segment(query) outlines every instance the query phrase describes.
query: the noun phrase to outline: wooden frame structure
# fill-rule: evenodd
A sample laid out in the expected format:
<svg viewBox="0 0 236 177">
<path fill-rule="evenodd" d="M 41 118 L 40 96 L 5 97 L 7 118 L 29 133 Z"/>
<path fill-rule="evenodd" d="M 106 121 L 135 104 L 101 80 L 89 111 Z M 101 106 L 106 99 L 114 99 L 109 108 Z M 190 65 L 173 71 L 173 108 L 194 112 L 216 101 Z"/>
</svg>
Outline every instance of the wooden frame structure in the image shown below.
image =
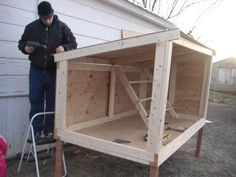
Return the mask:
<svg viewBox="0 0 236 177">
<path fill-rule="evenodd" d="M 211 61 L 214 51 L 202 45 L 181 33 L 178 29 L 173 29 L 154 33 L 82 48 L 55 55 L 55 60 L 57 64 L 56 118 L 55 123 L 55 136 L 58 140 L 58 146 L 62 145 L 61 141 L 67 142 L 112 155 L 144 164 L 150 165 L 150 177 L 158 177 L 158 167 L 196 133 L 200 130 L 198 148 L 195 156 L 199 156 L 202 128 L 206 123 L 207 102 L 211 71 Z M 60 157 L 57 156 L 55 176 L 60 177 Z M 63 150 L 59 146 L 57 155 Z M 143 141 L 145 136 L 148 141 Z"/>
</svg>

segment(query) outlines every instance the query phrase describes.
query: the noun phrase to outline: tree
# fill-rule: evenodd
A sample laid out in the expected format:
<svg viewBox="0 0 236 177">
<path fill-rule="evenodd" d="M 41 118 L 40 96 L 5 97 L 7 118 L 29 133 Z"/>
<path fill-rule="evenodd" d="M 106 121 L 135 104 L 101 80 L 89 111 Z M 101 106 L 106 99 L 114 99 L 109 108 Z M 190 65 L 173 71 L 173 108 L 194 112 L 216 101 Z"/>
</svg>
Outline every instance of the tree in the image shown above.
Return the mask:
<svg viewBox="0 0 236 177">
<path fill-rule="evenodd" d="M 131 2 L 142 7 L 147 10 L 161 17 L 174 23 L 179 18 L 188 11 L 189 11 L 194 9 L 198 11 L 196 15 L 195 19 L 192 24 L 192 26 L 190 26 L 188 31 L 187 34 L 192 35 L 193 31 L 196 29 L 200 22 L 201 18 L 212 10 L 220 4 L 222 0 L 128 0 Z"/>
</svg>

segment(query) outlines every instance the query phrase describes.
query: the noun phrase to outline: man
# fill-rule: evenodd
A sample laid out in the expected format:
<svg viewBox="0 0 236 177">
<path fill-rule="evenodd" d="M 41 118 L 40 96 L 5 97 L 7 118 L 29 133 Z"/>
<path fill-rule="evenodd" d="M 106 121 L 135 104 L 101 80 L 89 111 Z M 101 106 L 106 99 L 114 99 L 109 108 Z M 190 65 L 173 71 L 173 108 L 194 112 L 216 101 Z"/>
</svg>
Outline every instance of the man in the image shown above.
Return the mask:
<svg viewBox="0 0 236 177">
<path fill-rule="evenodd" d="M 68 26 L 64 23 L 60 21 L 56 15 L 54 15 L 54 11 L 50 3 L 43 0 L 38 6 L 38 11 L 39 19 L 34 21 L 27 25 L 21 38 L 19 42 L 18 48 L 25 54 L 29 55 L 30 64 L 29 83 L 29 99 L 31 104 L 30 115 L 30 119 L 37 113 L 47 111 L 54 111 L 55 103 L 55 90 L 56 68 L 56 64 L 54 60 L 53 54 L 62 52 L 77 48 L 76 40 Z M 48 137 L 52 137 L 54 128 L 54 115 L 48 115 L 44 121 L 44 115 L 37 119 L 33 122 L 33 126 L 36 139 L 43 135 L 43 134 Z"/>
</svg>

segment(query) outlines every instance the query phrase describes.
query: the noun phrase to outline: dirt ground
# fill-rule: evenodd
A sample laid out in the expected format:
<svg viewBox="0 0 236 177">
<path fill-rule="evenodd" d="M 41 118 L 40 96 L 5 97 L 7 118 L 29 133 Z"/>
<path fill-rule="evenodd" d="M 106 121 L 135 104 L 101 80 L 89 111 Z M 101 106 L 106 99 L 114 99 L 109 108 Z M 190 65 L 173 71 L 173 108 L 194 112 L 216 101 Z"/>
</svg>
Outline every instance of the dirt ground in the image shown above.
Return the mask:
<svg viewBox="0 0 236 177">
<path fill-rule="evenodd" d="M 232 106 L 224 104 L 214 103 L 210 102 L 208 108 L 208 112 L 207 119 L 213 122 L 207 124 L 204 129 L 202 148 L 201 154 L 199 158 L 195 158 L 194 156 L 196 140 L 196 135 L 192 138 L 166 161 L 160 166 L 160 177 L 236 177 L 236 106 Z M 81 151 L 78 155 L 73 153 L 75 146 L 69 146 L 64 149 L 66 150 L 65 154 L 68 172 L 67 177 L 149 177 L 149 170 L 148 166 L 111 156 L 86 149 L 81 149 Z M 15 158 L 7 160 L 8 170 L 8 177 L 33 177 L 37 175 L 34 167 L 34 163 L 28 163 L 24 162 L 20 173 L 16 173 L 19 160 Z M 42 162 L 40 162 L 40 169 L 41 177 L 54 177 L 54 161 L 50 160 L 46 166 L 42 166 Z"/>
</svg>

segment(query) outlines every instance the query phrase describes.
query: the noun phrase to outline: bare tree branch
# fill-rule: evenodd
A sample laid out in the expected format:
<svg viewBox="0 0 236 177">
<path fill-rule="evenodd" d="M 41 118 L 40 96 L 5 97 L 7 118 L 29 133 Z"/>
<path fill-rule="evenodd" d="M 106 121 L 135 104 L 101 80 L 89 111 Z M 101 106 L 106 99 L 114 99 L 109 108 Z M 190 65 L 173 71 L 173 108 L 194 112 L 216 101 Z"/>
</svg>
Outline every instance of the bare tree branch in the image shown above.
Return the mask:
<svg viewBox="0 0 236 177">
<path fill-rule="evenodd" d="M 179 0 L 174 0 L 172 4 L 172 6 L 168 16 L 167 17 L 168 20 L 171 16 L 177 5 Z"/>
<path fill-rule="evenodd" d="M 193 33 L 195 29 L 196 29 L 200 22 L 200 20 L 204 15 L 208 13 L 214 8 L 218 6 L 222 1 L 223 0 L 217 0 L 215 1 L 208 7 L 200 13 L 194 24 L 187 33 L 187 34 L 192 36 Z"/>
<path fill-rule="evenodd" d="M 183 13 L 183 12 L 191 7 L 191 8 L 198 4 L 208 1 L 209 0 L 200 0 L 195 2 L 189 3 L 188 4 L 186 3 L 190 1 L 189 0 L 185 0 L 183 4 L 179 10 L 178 10 L 176 14 L 172 15 L 170 15 L 165 19 L 170 19 L 178 16 Z"/>
<path fill-rule="evenodd" d="M 158 16 L 160 13 L 162 0 L 159 0 L 159 5 L 158 12 Z"/>
<path fill-rule="evenodd" d="M 138 4 L 145 8 L 145 9 L 149 10 L 154 13 L 165 18 L 165 19 L 170 20 L 174 18 L 176 19 L 178 17 L 182 14 L 188 9 L 196 7 L 201 4 L 205 5 L 205 9 L 200 12 L 198 16 L 193 25 L 188 32 L 189 35 L 192 35 L 193 31 L 196 29 L 199 24 L 202 17 L 208 13 L 222 2 L 224 0 L 170 0 L 172 1 L 164 0 L 166 1 L 158 0 L 128 0 L 136 4 Z M 165 15 L 164 11 L 166 10 L 168 11 Z M 169 6 L 168 2 L 171 2 Z"/>
<path fill-rule="evenodd" d="M 157 2 L 157 0 L 154 0 L 153 4 L 152 5 L 151 11 L 153 12 Z M 162 0 L 158 0 L 160 1 Z M 160 6 L 159 5 L 159 7 L 160 7 Z"/>
<path fill-rule="evenodd" d="M 147 8 L 147 0 L 142 0 L 142 1 L 144 8 Z"/>
</svg>

